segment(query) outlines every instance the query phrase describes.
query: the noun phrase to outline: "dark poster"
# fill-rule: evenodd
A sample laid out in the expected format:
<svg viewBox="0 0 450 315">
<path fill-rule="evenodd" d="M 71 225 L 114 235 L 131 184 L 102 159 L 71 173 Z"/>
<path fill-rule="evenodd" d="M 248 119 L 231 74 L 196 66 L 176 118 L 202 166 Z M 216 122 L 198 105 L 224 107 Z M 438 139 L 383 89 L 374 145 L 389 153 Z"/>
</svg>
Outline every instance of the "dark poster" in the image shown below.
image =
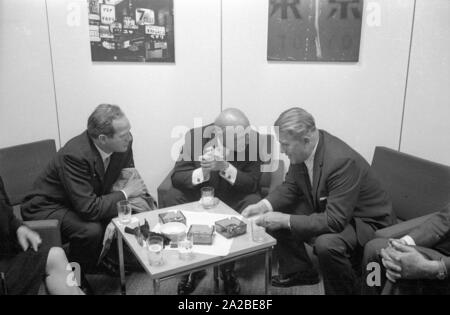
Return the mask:
<svg viewBox="0 0 450 315">
<path fill-rule="evenodd" d="M 173 0 L 87 0 L 89 5 L 89 26 L 92 61 L 144 62 L 175 62 L 174 43 L 174 25 Z"/>
<path fill-rule="evenodd" d="M 359 58 L 360 41 L 363 10 L 363 0 L 269 0 L 268 52 L 268 61 L 307 61 L 340 62 L 357 62 Z"/>
</svg>

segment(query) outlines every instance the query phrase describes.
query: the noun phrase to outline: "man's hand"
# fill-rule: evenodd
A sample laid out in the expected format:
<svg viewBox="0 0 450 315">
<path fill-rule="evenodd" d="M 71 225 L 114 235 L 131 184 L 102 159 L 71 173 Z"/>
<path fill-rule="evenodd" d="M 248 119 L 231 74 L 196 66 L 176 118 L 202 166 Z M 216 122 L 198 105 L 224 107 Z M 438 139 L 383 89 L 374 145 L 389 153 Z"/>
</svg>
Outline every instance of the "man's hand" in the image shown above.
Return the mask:
<svg viewBox="0 0 450 315">
<path fill-rule="evenodd" d="M 386 269 L 386 277 L 391 281 L 395 283 L 397 280 L 401 278 L 401 273 L 402 269 L 400 264 L 400 260 L 399 253 L 391 246 L 388 247 L 384 249 L 381 249 L 382 264 Z"/>
<path fill-rule="evenodd" d="M 251 205 L 250 205 L 245 208 L 242 213 L 242 216 L 247 217 L 245 218 L 251 217 L 256 215 L 260 215 L 270 211 L 267 206 L 264 202 L 261 201 L 255 204 Z"/>
<path fill-rule="evenodd" d="M 141 179 L 136 179 L 128 182 L 126 186 L 122 189 L 126 194 L 128 198 L 137 197 L 142 195 L 147 192 L 146 191 L 146 187 L 143 180 Z"/>
<path fill-rule="evenodd" d="M 400 274 L 402 279 L 435 279 L 435 278 L 439 271 L 439 262 L 426 259 L 421 253 L 419 253 L 415 247 L 409 246 L 396 242 L 395 241 L 392 245 L 395 250 L 399 253 L 399 257 L 401 266 L 401 270 Z"/>
<path fill-rule="evenodd" d="M 289 227 L 290 215 L 279 212 L 269 212 L 262 215 L 257 219 L 256 224 L 264 227 L 270 230 L 288 229 Z"/>
<path fill-rule="evenodd" d="M 208 175 L 212 171 L 224 171 L 228 168 L 229 164 L 224 158 L 222 155 L 218 154 L 213 151 L 208 151 L 205 155 L 201 157 L 201 165 L 204 175 Z"/>
<path fill-rule="evenodd" d="M 23 251 L 27 251 L 30 245 L 32 247 L 35 252 L 37 252 L 40 244 L 42 243 L 42 241 L 39 235 L 40 234 L 38 234 L 27 227 L 23 225 L 19 227 L 16 233 L 17 233 L 17 238 L 19 243 L 23 250 Z"/>
</svg>

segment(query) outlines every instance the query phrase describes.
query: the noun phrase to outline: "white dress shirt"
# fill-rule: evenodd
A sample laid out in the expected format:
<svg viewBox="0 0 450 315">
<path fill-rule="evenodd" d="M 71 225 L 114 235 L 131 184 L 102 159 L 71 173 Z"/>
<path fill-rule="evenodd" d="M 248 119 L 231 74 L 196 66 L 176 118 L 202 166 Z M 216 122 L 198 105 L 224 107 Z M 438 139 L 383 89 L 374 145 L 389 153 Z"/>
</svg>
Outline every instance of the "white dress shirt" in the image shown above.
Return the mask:
<svg viewBox="0 0 450 315">
<path fill-rule="evenodd" d="M 105 174 L 109 166 L 110 162 L 111 156 L 113 153 L 107 153 L 105 152 L 95 144 L 94 144 L 98 151 L 101 157 L 103 162 Z M 125 199 L 128 199 L 128 197 L 124 190 L 121 190 L 125 197 Z"/>
</svg>

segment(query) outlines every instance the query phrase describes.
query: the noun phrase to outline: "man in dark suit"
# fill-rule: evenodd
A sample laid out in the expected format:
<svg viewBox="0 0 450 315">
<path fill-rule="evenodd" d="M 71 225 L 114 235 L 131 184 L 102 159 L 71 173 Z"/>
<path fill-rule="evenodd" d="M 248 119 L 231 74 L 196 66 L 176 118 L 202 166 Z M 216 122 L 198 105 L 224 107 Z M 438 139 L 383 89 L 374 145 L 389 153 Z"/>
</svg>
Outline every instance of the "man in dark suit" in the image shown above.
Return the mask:
<svg viewBox="0 0 450 315">
<path fill-rule="evenodd" d="M 387 195 L 372 172 L 368 163 L 356 152 L 344 142 L 324 131 L 316 128 L 314 118 L 302 108 L 293 108 L 283 112 L 275 123 L 282 152 L 288 155 L 291 164 L 284 183 L 267 197 L 255 205 L 251 205 L 243 211 L 243 216 L 262 215 L 258 218 L 257 223 L 271 230 L 278 241 L 276 250 L 279 258 L 279 275 L 273 277 L 271 285 L 283 287 L 318 283 L 319 279 L 308 256 L 303 242 L 311 242 L 318 257 L 319 265 L 323 275 L 326 294 L 353 294 L 357 292 L 357 277 L 353 267 L 360 262 L 363 245 L 371 239 L 375 230 L 388 226 L 393 223 L 392 207 Z"/>
<path fill-rule="evenodd" d="M 364 257 L 363 268 L 374 262 L 385 267 L 379 285 L 370 286 L 367 278 L 371 276 L 368 269 L 363 284 L 363 293 L 368 294 L 409 294 L 450 294 L 450 280 L 447 275 L 450 270 L 450 203 L 445 208 L 433 215 L 423 224 L 413 230 L 407 235 L 398 240 L 375 239 L 366 244 Z"/>
<path fill-rule="evenodd" d="M 239 213 L 247 206 L 261 200 L 259 183 L 261 175 L 262 161 L 259 152 L 259 135 L 254 131 L 250 131 L 248 118 L 238 109 L 226 109 L 219 116 L 213 124 L 191 130 L 186 136 L 184 145 L 179 159 L 176 163 L 171 179 L 173 187 L 167 194 L 165 204 L 171 206 L 200 200 L 200 191 L 202 187 L 209 186 L 215 188 L 215 196 Z M 233 272 L 233 263 L 223 266 L 221 275 L 224 281 L 225 292 L 229 294 L 237 294 L 240 290 L 239 284 Z M 188 294 L 192 292 L 205 273 L 201 272 L 192 274 L 182 279 L 178 288 L 178 294 Z"/>
<path fill-rule="evenodd" d="M 130 131 L 130 123 L 119 107 L 114 105 L 103 104 L 98 106 L 89 118 L 87 131 L 69 141 L 58 153 L 35 182 L 33 191 L 26 197 L 22 207 L 22 214 L 25 220 L 57 219 L 60 221 L 63 240 L 70 242 L 70 260 L 81 264 L 83 272 L 91 270 L 99 256 L 106 225 L 117 215 L 116 202 L 142 194 L 144 190 L 144 185 L 142 181 L 138 181 L 126 187 L 121 191 L 111 192 L 112 186 L 118 178 L 123 168 L 133 167 L 132 138 Z"/>
</svg>

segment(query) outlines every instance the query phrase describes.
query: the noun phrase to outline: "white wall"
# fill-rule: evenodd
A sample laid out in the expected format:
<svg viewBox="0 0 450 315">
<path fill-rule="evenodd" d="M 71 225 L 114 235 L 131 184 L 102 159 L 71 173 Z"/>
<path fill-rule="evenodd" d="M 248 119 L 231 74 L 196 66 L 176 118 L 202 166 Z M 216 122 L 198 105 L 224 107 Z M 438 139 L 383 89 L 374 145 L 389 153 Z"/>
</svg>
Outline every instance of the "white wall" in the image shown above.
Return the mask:
<svg viewBox="0 0 450 315">
<path fill-rule="evenodd" d="M 291 106 L 303 106 L 315 115 L 319 127 L 329 130 L 352 145 L 370 161 L 376 144 L 397 149 L 399 145 L 413 8 L 413 0 L 366 0 L 359 63 L 293 63 L 267 62 L 267 34 L 268 0 L 175 0 L 175 40 L 176 64 L 91 63 L 86 0 L 47 0 L 49 19 L 48 27 L 44 0 L 0 0 L 0 143 L 2 147 L 48 138 L 59 139 L 55 97 L 59 115 L 59 129 L 63 143 L 84 130 L 88 116 L 95 106 L 102 102 L 111 102 L 122 106 L 133 124 L 135 158 L 137 165 L 153 193 L 174 163 L 169 155 L 176 140 L 171 138 L 172 128 L 177 125 L 192 127 L 194 117 L 202 117 L 204 122 L 209 122 L 220 112 L 221 70 L 221 1 L 223 12 L 223 107 L 235 106 L 245 110 L 254 125 L 271 125 L 281 111 Z M 447 164 L 450 158 L 449 49 L 449 0 L 417 0 L 417 7 L 401 149 L 406 152 Z M 380 5 L 380 27 L 369 27 L 365 22 L 368 15 L 369 4 Z M 69 15 L 79 9 L 79 26 L 69 26 L 66 21 Z M 54 82 L 52 77 L 51 56 L 54 64 Z"/>
<path fill-rule="evenodd" d="M 51 66 L 49 42 L 48 37 L 45 4 L 43 0 L 0 0 L 0 148 L 45 139 L 55 139 L 58 146 L 58 133 Z"/>
<path fill-rule="evenodd" d="M 91 63 L 87 10 L 87 0 L 48 0 L 50 27 L 55 69 L 55 80 L 60 121 L 62 142 L 65 142 L 85 129 L 88 116 L 97 104 L 108 102 L 120 105 L 131 121 L 134 138 L 135 163 L 153 194 L 175 163 L 170 158 L 171 148 L 176 139 L 171 139 L 172 128 L 177 125 L 193 126 L 193 117 L 201 117 L 209 123 L 220 111 L 220 2 L 216 0 L 174 1 L 176 64 L 110 63 Z M 80 5 L 81 21 L 80 26 L 71 26 L 67 24 L 68 13 L 77 12 L 77 6 L 73 3 Z"/>
<path fill-rule="evenodd" d="M 381 9 L 381 22 L 379 27 L 370 27 L 363 21 L 359 63 L 340 63 L 267 62 L 268 1 L 254 0 L 227 0 L 223 2 L 224 92 L 224 107 L 235 106 L 243 108 L 254 124 L 272 124 L 282 111 L 293 106 L 303 107 L 315 116 L 318 127 L 328 130 L 347 142 L 371 161 L 375 145 L 381 145 L 397 149 L 400 135 L 402 109 L 413 7 L 411 1 L 393 0 L 366 1 L 365 16 L 368 12 L 368 3 L 377 3 Z"/>
<path fill-rule="evenodd" d="M 405 152 L 448 165 L 450 165 L 450 17 L 450 0 L 418 0 L 417 4 L 413 39 L 412 44 L 410 71 L 409 75 L 404 125 L 401 150 Z"/>
</svg>

